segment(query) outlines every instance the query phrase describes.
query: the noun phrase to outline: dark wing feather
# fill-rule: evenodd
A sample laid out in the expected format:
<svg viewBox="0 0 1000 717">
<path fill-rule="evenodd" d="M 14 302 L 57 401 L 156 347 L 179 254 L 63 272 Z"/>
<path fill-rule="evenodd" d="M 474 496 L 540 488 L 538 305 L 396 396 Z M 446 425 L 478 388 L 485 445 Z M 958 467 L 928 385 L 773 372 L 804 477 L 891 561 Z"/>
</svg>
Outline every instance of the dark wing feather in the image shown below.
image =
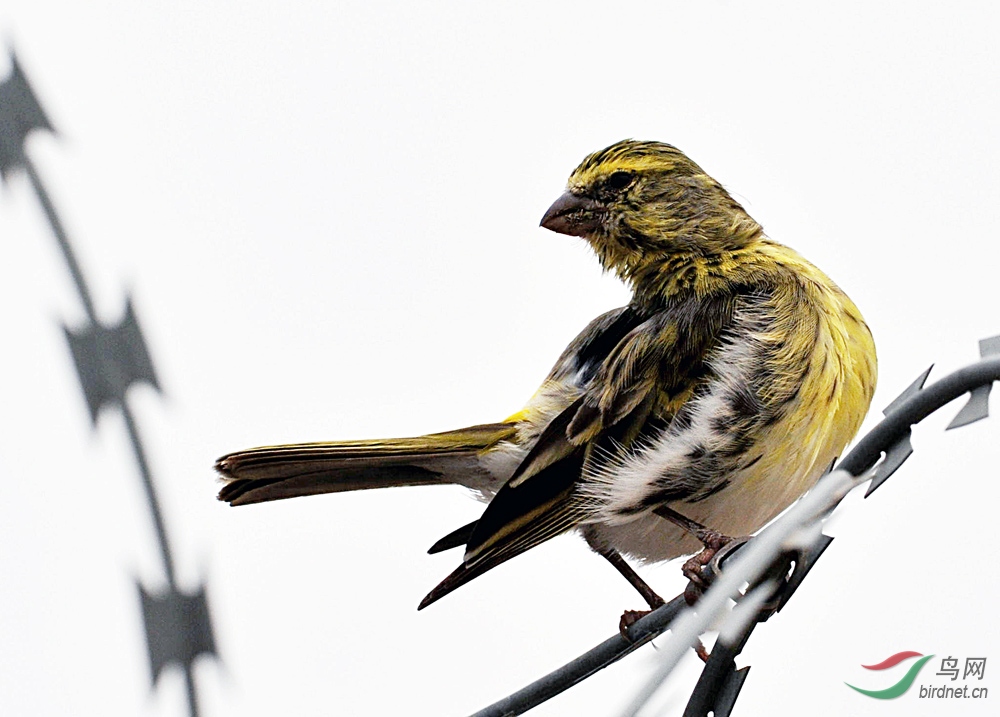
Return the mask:
<svg viewBox="0 0 1000 717">
<path fill-rule="evenodd" d="M 507 549 L 495 551 L 474 564 L 463 563 L 429 593 L 418 606 L 419 611 L 475 578 L 515 556 L 546 541 L 555 535 L 559 535 L 577 524 L 579 517 L 573 514 L 567 506 L 560 506 L 552 514 L 519 534 L 516 541 L 509 544 Z"/>
<path fill-rule="evenodd" d="M 569 456 L 578 447 L 568 440 L 568 428 L 583 403 L 583 396 L 550 421 L 543 430 L 535 444 L 509 478 L 505 487 L 515 488 L 524 482 L 550 466 Z"/>
<path fill-rule="evenodd" d="M 674 355 L 678 329 L 675 318 L 669 313 L 663 311 L 634 329 L 615 347 L 583 397 L 580 407 L 567 429 L 568 438 L 575 443 L 594 441 L 627 416 L 640 425 L 648 416 L 648 411 L 636 413 L 636 409 L 644 405 L 651 410 L 658 391 L 663 364 L 669 363 Z M 630 443 L 630 431 L 619 430 L 619 442 Z"/>
<path fill-rule="evenodd" d="M 531 478 L 515 485 L 510 481 L 502 487 L 487 507 L 467 543 L 464 561 L 468 565 L 500 551 L 509 552 L 518 544 L 521 535 L 533 529 L 537 522 L 546 520 L 551 511 L 561 505 L 569 503 L 568 499 L 579 477 L 583 462 L 584 448 L 576 447 L 573 453 L 545 468 Z"/>
<path fill-rule="evenodd" d="M 497 493 L 469 535 L 463 563 L 422 601 L 422 608 L 501 563 L 573 527 L 586 517 L 586 504 L 574 497 L 584 464 L 598 447 L 613 451 L 634 441 L 650 425 L 664 426 L 689 397 L 708 372 L 707 358 L 719 343 L 732 317 L 733 298 L 729 296 L 692 298 L 646 316 L 629 307 L 599 317 L 569 346 L 550 376 L 555 377 L 577 373 L 586 379 L 584 395 L 552 420 L 511 478 Z"/>
<path fill-rule="evenodd" d="M 462 546 L 466 545 L 472 534 L 478 521 L 473 521 L 453 531 L 437 541 L 428 551 L 428 554 L 434 554 Z"/>
</svg>

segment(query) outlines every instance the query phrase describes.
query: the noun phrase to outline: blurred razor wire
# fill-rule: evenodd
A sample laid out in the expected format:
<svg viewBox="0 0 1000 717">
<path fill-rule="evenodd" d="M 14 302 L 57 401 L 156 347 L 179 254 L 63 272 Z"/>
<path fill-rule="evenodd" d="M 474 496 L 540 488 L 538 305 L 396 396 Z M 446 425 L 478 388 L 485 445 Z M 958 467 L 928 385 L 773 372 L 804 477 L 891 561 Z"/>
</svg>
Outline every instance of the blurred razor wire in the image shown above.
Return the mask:
<svg viewBox="0 0 1000 717">
<path fill-rule="evenodd" d="M 9 76 L 0 83 L 0 177 L 6 184 L 14 171 L 24 171 L 55 236 L 86 314 L 83 326 L 63 327 L 94 429 L 103 408 L 117 409 L 122 414 L 144 491 L 167 584 L 166 590 L 148 590 L 137 580 L 139 601 L 143 615 L 153 687 L 166 666 L 177 663 L 183 671 L 190 716 L 198 717 L 198 705 L 192 663 L 198 655 L 216 655 L 216 650 L 204 585 L 200 585 L 192 592 L 183 591 L 177 584 L 166 528 L 137 424 L 126 399 L 130 385 L 144 382 L 159 392 L 160 386 L 130 296 L 125 296 L 123 317 L 117 324 L 107 325 L 99 322 L 86 280 L 74 254 L 71 243 L 38 172 L 25 150 L 26 137 L 32 130 L 55 131 L 12 51 Z"/>
</svg>

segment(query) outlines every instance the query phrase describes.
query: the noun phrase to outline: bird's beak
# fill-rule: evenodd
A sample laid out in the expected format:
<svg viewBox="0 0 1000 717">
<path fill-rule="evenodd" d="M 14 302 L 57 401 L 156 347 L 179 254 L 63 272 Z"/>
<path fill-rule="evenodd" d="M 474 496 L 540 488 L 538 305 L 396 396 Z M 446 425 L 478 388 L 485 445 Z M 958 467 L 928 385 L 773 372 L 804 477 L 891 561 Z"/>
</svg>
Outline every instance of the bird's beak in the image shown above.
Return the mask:
<svg viewBox="0 0 1000 717">
<path fill-rule="evenodd" d="M 568 191 L 551 205 L 540 222 L 540 226 L 558 233 L 583 237 L 593 232 L 600 226 L 604 213 L 604 209 L 599 203 L 585 197 L 578 196 Z"/>
</svg>

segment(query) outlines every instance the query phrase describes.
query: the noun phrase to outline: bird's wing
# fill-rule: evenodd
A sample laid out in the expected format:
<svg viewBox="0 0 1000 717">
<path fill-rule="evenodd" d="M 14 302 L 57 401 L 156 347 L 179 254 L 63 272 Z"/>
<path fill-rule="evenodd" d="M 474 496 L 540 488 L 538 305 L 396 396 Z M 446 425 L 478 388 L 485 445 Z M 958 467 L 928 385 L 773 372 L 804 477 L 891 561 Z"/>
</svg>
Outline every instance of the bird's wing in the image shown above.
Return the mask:
<svg viewBox="0 0 1000 717">
<path fill-rule="evenodd" d="M 592 374 L 581 397 L 549 422 L 534 446 L 506 484 L 497 493 L 470 534 L 462 565 L 423 600 L 422 608 L 493 567 L 579 524 L 588 514 L 587 502 L 574 495 L 584 464 L 596 450 L 612 451 L 637 439 L 651 424 L 665 425 L 708 373 L 707 358 L 720 341 L 732 317 L 733 301 L 730 295 L 687 301 L 644 316 L 635 312 L 631 320 L 606 323 L 602 333 L 620 332 L 615 342 L 606 334 L 577 344 L 588 348 Z M 595 346 L 603 346 L 603 356 L 596 356 Z M 565 353 L 562 362 L 573 362 Z"/>
<path fill-rule="evenodd" d="M 595 446 L 610 448 L 612 442 L 624 447 L 632 444 L 653 421 L 658 427 L 669 420 L 690 397 L 694 388 L 705 379 L 708 369 L 706 361 L 711 351 L 717 347 L 732 319 L 735 298 L 728 294 L 679 302 L 629 325 L 619 320 L 616 325 L 619 330 L 628 326 L 613 342 L 607 340 L 587 342 L 589 374 L 581 397 L 550 421 L 531 450 L 504 486 L 516 489 L 555 463 L 570 456 L 580 447 Z M 595 346 L 600 346 L 604 351 L 596 357 Z"/>
<path fill-rule="evenodd" d="M 567 426 L 580 404 L 572 402 L 594 378 L 611 351 L 630 331 L 644 322 L 647 317 L 630 306 L 624 306 L 607 312 L 592 320 L 567 346 L 557 360 L 543 383 L 543 387 L 522 411 L 506 420 L 510 423 L 541 424 L 540 433 L 525 442 L 536 447 L 521 462 L 514 473 L 508 475 L 505 482 L 513 482 L 512 488 L 519 484 L 524 470 L 530 467 L 532 475 L 568 456 L 576 447 L 562 440 Z M 467 545 L 479 521 L 474 521 L 440 539 L 429 551 L 433 553 Z M 557 395 L 557 400 L 566 400 L 571 410 L 556 411 L 554 420 L 545 397 L 538 401 L 539 395 Z"/>
</svg>

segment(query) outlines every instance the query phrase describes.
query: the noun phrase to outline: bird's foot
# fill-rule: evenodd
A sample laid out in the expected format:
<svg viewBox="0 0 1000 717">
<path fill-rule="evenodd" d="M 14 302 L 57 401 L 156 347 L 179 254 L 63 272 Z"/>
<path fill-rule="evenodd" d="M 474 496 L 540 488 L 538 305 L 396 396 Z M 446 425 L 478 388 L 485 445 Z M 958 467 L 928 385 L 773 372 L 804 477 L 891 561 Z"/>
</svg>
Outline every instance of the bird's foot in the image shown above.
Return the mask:
<svg viewBox="0 0 1000 717">
<path fill-rule="evenodd" d="M 697 531 L 695 535 L 703 544 L 703 550 L 686 561 L 682 567 L 682 574 L 690 581 L 685 591 L 685 600 L 689 605 L 693 605 L 709 586 L 714 577 L 715 571 L 709 568 L 709 566 L 722 548 L 731 543 L 734 539 L 708 528 Z"/>
<path fill-rule="evenodd" d="M 693 583 L 705 589 L 711 580 L 711 575 L 704 569 L 716 555 L 718 551 L 725 543 L 717 547 L 707 545 L 699 553 L 693 556 L 684 563 L 682 567 L 682 574 Z"/>
<path fill-rule="evenodd" d="M 695 536 L 703 545 L 706 551 L 712 551 L 713 554 L 729 543 L 734 539 L 717 531 L 707 528 L 703 528 L 695 532 Z"/>
<path fill-rule="evenodd" d="M 625 610 L 620 618 L 619 628 L 621 635 L 627 640 L 631 642 L 631 638 L 628 633 L 629 628 L 641 619 L 652 612 L 654 610 Z M 709 660 L 710 654 L 700 639 L 697 640 L 693 648 L 700 659 L 705 663 Z"/>
<path fill-rule="evenodd" d="M 627 631 L 639 620 L 665 604 L 664 600 L 654 593 L 648 601 L 650 605 L 650 610 L 625 610 L 620 619 L 619 626 L 619 630 L 622 636 L 631 641 Z"/>
<path fill-rule="evenodd" d="M 712 578 L 713 571 L 707 568 L 718 552 L 734 539 L 691 519 L 664 505 L 656 508 L 654 512 L 682 529 L 700 541 L 704 547 L 702 551 L 687 561 L 682 568 L 682 572 L 690 581 L 685 593 L 685 599 L 692 606 L 708 586 Z"/>
<path fill-rule="evenodd" d="M 682 572 L 689 582 L 684 594 L 687 604 L 693 605 L 721 573 L 726 562 L 741 548 L 751 540 L 751 536 L 729 537 L 713 531 L 714 535 L 706 536 L 705 546 L 702 551 L 685 562 L 682 568 Z"/>
<path fill-rule="evenodd" d="M 653 610 L 625 610 L 620 618 L 619 629 L 622 636 L 627 640 L 632 641 L 628 633 L 629 628 L 637 622 L 643 617 L 651 613 Z"/>
</svg>

